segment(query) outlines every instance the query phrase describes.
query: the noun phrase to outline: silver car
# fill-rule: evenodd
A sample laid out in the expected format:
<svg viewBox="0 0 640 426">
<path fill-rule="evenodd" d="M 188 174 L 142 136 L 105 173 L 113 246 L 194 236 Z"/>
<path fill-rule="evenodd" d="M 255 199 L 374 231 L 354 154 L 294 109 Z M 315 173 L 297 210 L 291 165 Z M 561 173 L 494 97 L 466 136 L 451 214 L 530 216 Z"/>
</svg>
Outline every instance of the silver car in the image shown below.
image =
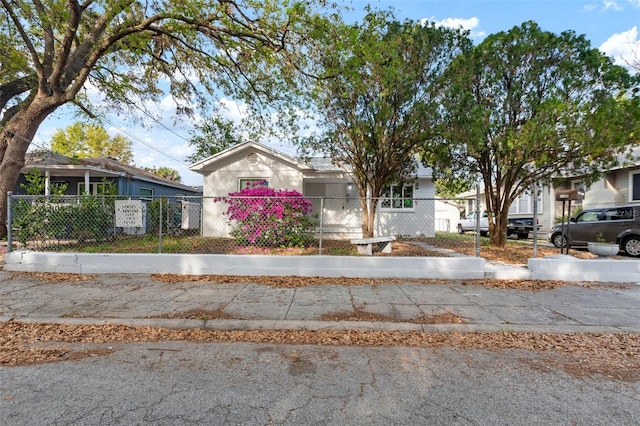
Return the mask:
<svg viewBox="0 0 640 426">
<path fill-rule="evenodd" d="M 636 257 L 640 257 L 640 205 L 627 205 L 599 208 L 585 209 L 562 228 L 561 224 L 555 225 L 549 235 L 549 240 L 557 247 L 564 247 L 568 239 L 570 247 L 586 247 L 587 243 L 599 241 L 614 242 L 627 254 Z"/>
</svg>

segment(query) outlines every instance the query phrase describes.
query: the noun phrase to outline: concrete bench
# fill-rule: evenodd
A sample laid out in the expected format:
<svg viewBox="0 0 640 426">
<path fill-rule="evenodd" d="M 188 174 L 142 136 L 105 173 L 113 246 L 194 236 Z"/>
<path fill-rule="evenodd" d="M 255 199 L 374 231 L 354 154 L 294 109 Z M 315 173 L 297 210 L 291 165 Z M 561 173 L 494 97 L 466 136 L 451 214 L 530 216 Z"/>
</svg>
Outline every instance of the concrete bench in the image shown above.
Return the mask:
<svg viewBox="0 0 640 426">
<path fill-rule="evenodd" d="M 374 250 L 373 246 L 375 245 L 376 248 L 375 251 L 380 251 L 384 253 L 392 253 L 392 247 L 391 242 L 395 241 L 396 237 L 384 236 L 377 237 L 356 239 L 351 239 L 350 243 L 357 246 L 357 253 L 360 255 L 367 255 L 371 256 Z"/>
</svg>

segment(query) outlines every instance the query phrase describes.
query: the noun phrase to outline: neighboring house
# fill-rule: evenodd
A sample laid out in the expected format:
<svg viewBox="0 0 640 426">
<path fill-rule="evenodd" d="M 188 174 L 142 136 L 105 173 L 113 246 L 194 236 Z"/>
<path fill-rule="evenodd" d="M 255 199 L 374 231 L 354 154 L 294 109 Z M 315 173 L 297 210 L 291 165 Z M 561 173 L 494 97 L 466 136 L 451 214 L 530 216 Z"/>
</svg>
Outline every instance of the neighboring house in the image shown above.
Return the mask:
<svg viewBox="0 0 640 426">
<path fill-rule="evenodd" d="M 25 165 L 22 169 L 18 182 L 14 189 L 14 194 L 24 194 L 21 184 L 26 184 L 25 175 L 35 169 L 46 178 L 45 194 L 49 195 L 51 184 L 67 184 L 65 195 L 81 195 L 87 193 L 91 195 L 99 195 L 103 193 L 105 180 L 115 185 L 118 195 L 146 198 L 161 196 L 200 196 L 203 192 L 198 188 L 185 185 L 156 175 L 136 167 L 127 165 L 108 157 L 77 159 L 46 151 L 37 151 L 32 153 L 28 153 Z"/>
<path fill-rule="evenodd" d="M 569 177 L 555 178 L 553 186 L 542 186 L 537 203 L 537 212 L 539 223 L 542 227 L 540 231 L 545 233 L 551 230 L 563 213 L 563 201 L 556 201 L 556 190 L 580 189 L 584 191 L 584 199 L 571 202 L 571 212 L 568 216 L 574 216 L 577 209 L 597 207 L 626 205 L 636 203 L 640 204 L 640 149 L 634 149 L 635 160 L 620 167 L 604 173 L 601 179 L 588 186 L 584 185 L 583 179 L 579 177 Z M 509 217 L 533 217 L 533 197 L 529 194 L 524 194 L 513 203 L 509 211 Z M 459 196 L 468 200 L 465 206 L 467 212 L 475 210 L 476 191 L 470 191 Z M 484 193 L 480 195 L 480 208 L 485 209 Z M 565 209 L 568 209 L 568 203 L 565 202 Z M 565 211 L 565 221 L 568 213 Z"/>
<path fill-rule="evenodd" d="M 26 161 L 13 192 L 16 196 L 27 192 L 21 187 L 27 184 L 25 174 L 35 171 L 46 177 L 44 195 L 50 195 L 52 184 L 66 184 L 66 190 L 63 195 L 104 195 L 105 184 L 113 184 L 116 190 L 115 195 L 141 199 L 144 204 L 142 217 L 146 217 L 146 205 L 155 198 L 163 196 L 176 207 L 173 224 L 184 229 L 199 229 L 201 220 L 201 209 L 200 205 L 202 192 L 199 188 L 189 186 L 161 177 L 139 168 L 124 164 L 114 159 L 106 157 L 90 158 L 72 158 L 46 151 L 37 151 L 27 154 Z M 145 227 L 124 230 L 125 233 L 142 234 L 146 232 L 146 223 L 147 219 L 143 219 Z"/>
<path fill-rule="evenodd" d="M 296 190 L 313 202 L 313 212 L 322 222 L 322 235 L 335 238 L 361 237 L 362 211 L 358 194 L 350 174 L 335 165 L 328 158 L 313 158 L 308 163 L 261 144 L 253 142 L 244 142 L 191 165 L 190 169 L 204 176 L 203 236 L 227 236 L 230 229 L 223 216 L 224 203 L 214 201 L 216 197 L 224 197 L 230 193 L 240 191 L 252 182 L 263 181 L 274 189 Z M 387 188 L 384 198 L 380 200 L 376 216 L 376 235 L 414 236 L 418 235 L 433 236 L 435 227 L 434 186 L 430 169 L 421 167 L 412 181 L 399 185 L 393 185 Z"/>
<path fill-rule="evenodd" d="M 457 224 L 460 218 L 462 209 L 460 205 L 453 200 L 439 199 L 435 199 L 435 232 L 457 232 Z"/>
<path fill-rule="evenodd" d="M 554 222 L 545 220 L 553 209 L 554 203 L 549 201 L 548 195 L 550 190 L 553 198 L 553 190 L 546 186 L 544 186 L 538 195 L 536 207 L 538 223 L 543 226 L 539 230 L 539 232 L 546 232 L 550 230 Z M 534 216 L 534 198 L 531 192 L 527 192 L 518 197 L 510 206 L 508 214 L 509 218 L 529 218 Z M 466 200 L 464 207 L 463 216 L 476 210 L 476 202 L 477 194 L 475 189 L 458 195 L 458 198 Z M 484 188 L 481 187 L 479 203 L 481 211 L 487 210 L 485 199 Z"/>
<path fill-rule="evenodd" d="M 582 180 L 578 177 L 572 178 L 565 178 L 557 185 L 556 189 L 560 190 L 573 189 L 583 189 L 585 192 L 584 199 L 573 204 L 579 207 L 586 208 L 613 206 L 633 204 L 638 203 L 640 206 L 640 159 L 633 163 L 605 172 L 600 180 L 585 187 Z M 556 202 L 555 214 L 558 218 L 562 213 L 562 206 L 561 202 Z"/>
</svg>

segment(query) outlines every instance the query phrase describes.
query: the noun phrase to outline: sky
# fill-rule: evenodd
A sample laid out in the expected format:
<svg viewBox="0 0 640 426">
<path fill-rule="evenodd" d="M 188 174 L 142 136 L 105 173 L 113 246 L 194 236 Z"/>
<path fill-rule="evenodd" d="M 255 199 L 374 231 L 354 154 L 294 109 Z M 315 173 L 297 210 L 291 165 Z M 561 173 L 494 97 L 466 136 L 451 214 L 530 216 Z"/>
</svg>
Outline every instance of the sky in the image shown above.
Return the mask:
<svg viewBox="0 0 640 426">
<path fill-rule="evenodd" d="M 367 4 L 377 9 L 385 10 L 391 8 L 398 19 L 427 20 L 443 26 L 468 29 L 474 43 L 479 43 L 488 35 L 507 30 L 532 19 L 545 31 L 559 33 L 568 30 L 585 35 L 592 45 L 611 57 L 619 65 L 626 66 L 630 62 L 640 62 L 640 38 L 637 33 L 640 26 L 640 0 L 392 0 L 354 0 L 342 2 L 353 9 L 345 13 L 345 21 L 356 21 L 361 19 Z M 169 167 L 178 170 L 184 184 L 196 186 L 202 185 L 202 176 L 190 171 L 185 158 L 193 152 L 188 142 L 195 124 L 187 118 L 175 116 L 176 105 L 167 97 L 152 109 L 158 113 L 158 120 L 150 127 L 144 127 L 130 123 L 114 113 L 106 117 L 109 122 L 105 126 L 111 135 L 122 134 L 133 142 L 134 162 L 137 167 Z M 76 121 L 71 109 L 65 107 L 58 110 L 42 124 L 34 140 L 33 146 L 39 148 L 48 147 L 52 134 Z M 227 99 L 221 99 L 223 103 L 227 104 L 230 118 L 239 118 L 244 112 L 242 107 Z M 295 154 L 295 149 L 285 142 L 267 143 L 289 154 Z"/>
</svg>

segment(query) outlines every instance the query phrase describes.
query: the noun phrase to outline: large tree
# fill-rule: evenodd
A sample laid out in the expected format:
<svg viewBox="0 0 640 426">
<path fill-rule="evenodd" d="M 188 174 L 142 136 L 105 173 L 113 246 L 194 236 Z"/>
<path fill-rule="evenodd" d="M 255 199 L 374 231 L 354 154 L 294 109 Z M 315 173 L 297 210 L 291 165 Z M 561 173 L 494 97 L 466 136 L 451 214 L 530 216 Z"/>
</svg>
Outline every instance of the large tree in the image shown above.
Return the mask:
<svg viewBox="0 0 640 426">
<path fill-rule="evenodd" d="M 196 124 L 189 140 L 189 145 L 194 147 L 195 151 L 191 155 L 187 157 L 187 161 L 193 163 L 197 162 L 242 142 L 239 129 L 233 121 L 222 116 L 219 112 L 215 112 L 212 116 L 208 117 L 201 122 Z"/>
<path fill-rule="evenodd" d="M 112 136 L 102 127 L 98 125 L 81 122 L 77 122 L 64 129 L 58 129 L 51 138 L 51 150 L 56 153 L 72 157 L 83 158 L 101 157 L 102 156 L 113 158 L 126 164 L 130 164 L 133 160 L 132 143 L 129 139 L 121 135 Z"/>
<path fill-rule="evenodd" d="M 378 199 L 389 185 L 409 179 L 416 166 L 415 155 L 417 148 L 431 137 L 438 114 L 438 80 L 451 61 L 469 42 L 465 33 L 411 20 L 399 22 L 388 12 L 369 12 L 361 24 L 336 26 L 336 34 L 328 33 L 324 45 L 316 51 L 318 62 L 318 74 L 323 76 L 313 88 L 319 125 L 327 132 L 310 144 L 312 150 L 322 152 L 352 175 L 358 190 L 363 213 L 362 222 L 362 237 L 373 237 Z"/>
<path fill-rule="evenodd" d="M 304 42 L 305 35 L 318 21 L 310 12 L 313 3 L 325 3 L 321 0 L 214 0 L 204 2 L 193 0 L 160 2 L 153 0 L 47 0 L 0 0 L 0 63 L 2 70 L 0 77 L 0 194 L 12 190 L 17 180 L 28 147 L 42 122 L 61 105 L 73 104 L 89 114 L 93 109 L 82 89 L 89 87 L 97 88 L 108 104 L 120 108 L 145 105 L 145 100 L 158 100 L 165 86 L 178 102 L 180 111 L 188 111 L 193 104 L 200 106 L 207 102 L 206 94 L 219 94 L 223 91 L 239 99 L 265 99 L 272 94 L 287 94 L 277 88 L 277 83 L 305 58 L 294 51 Z M 0 237 L 5 236 L 6 196 L 0 196 Z"/>
<path fill-rule="evenodd" d="M 638 142 L 638 134 L 632 132 L 638 109 L 637 84 L 624 68 L 612 65 L 611 59 L 592 47 L 586 38 L 569 31 L 558 34 L 542 31 L 534 22 L 527 22 L 508 31 L 491 35 L 455 60 L 442 81 L 441 114 L 443 119 L 437 136 L 425 146 L 424 159 L 435 166 L 435 173 L 449 172 L 451 177 L 480 178 L 484 184 L 485 202 L 490 215 L 490 237 L 492 245 L 501 246 L 505 244 L 508 212 L 513 201 L 535 184 L 547 182 L 552 178 L 562 174 L 590 176 L 609 168 L 630 145 Z"/>
</svg>

